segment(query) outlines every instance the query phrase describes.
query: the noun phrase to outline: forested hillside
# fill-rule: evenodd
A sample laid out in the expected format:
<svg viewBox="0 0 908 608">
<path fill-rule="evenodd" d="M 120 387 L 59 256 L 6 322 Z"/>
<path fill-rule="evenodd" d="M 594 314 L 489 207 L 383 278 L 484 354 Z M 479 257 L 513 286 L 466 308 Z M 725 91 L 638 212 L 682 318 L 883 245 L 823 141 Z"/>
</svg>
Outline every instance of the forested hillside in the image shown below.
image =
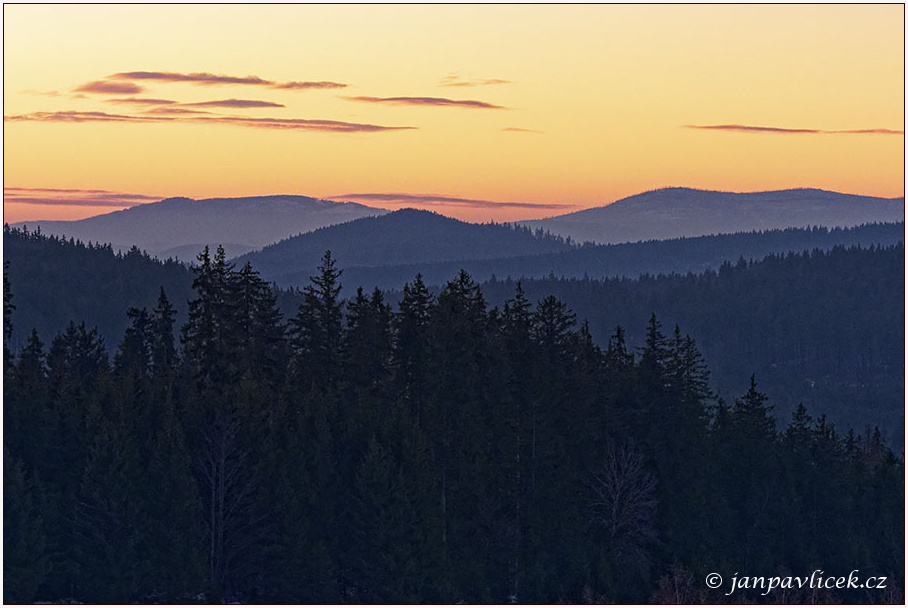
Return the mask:
<svg viewBox="0 0 908 608">
<path fill-rule="evenodd" d="M 337 260 L 346 267 L 365 267 L 408 264 L 427 264 L 440 261 L 500 258 L 571 250 L 575 246 L 563 238 L 544 234 L 542 230 L 534 232 L 527 228 L 498 224 L 474 224 L 461 221 L 428 211 L 415 209 L 403 209 L 378 217 L 363 218 L 292 237 L 237 258 L 236 262 L 241 265 L 249 260 L 267 281 L 277 281 L 285 286 L 302 286 L 315 271 L 324 252 L 330 250 Z M 277 279 L 291 274 L 299 279 L 289 282 Z"/>
<path fill-rule="evenodd" d="M 633 349 L 643 344 L 642 326 L 654 311 L 670 330 L 678 323 L 698 341 L 712 369 L 714 388 L 728 399 L 744 391 L 750 374 L 756 373 L 771 396 L 777 413 L 786 418 L 800 401 L 816 412 L 824 412 L 838 425 L 863 430 L 866 425 L 879 426 L 888 442 L 899 452 L 904 448 L 904 247 L 846 248 L 770 257 L 753 262 L 716 265 L 717 271 L 697 274 L 602 280 L 546 278 L 522 281 L 524 289 L 534 303 L 553 293 L 573 309 L 579 320 L 588 320 L 593 341 L 604 347 L 616 324 L 626 328 Z M 45 345 L 71 321 L 95 328 L 111 355 L 131 321 L 125 312 L 132 307 L 154 308 L 162 286 L 176 311 L 177 326 L 186 322 L 192 272 L 179 264 L 157 262 L 137 252 L 117 256 L 107 247 L 87 246 L 12 229 L 5 233 L 5 253 L 15 297 L 10 345 L 15 352 L 25 345 L 33 327 Z M 901 242 L 900 226 L 877 225 L 845 230 L 797 230 L 713 237 L 613 247 L 623 257 L 635 251 L 646 261 L 677 260 L 709 253 L 716 243 L 755 243 L 752 252 L 766 246 L 779 249 L 808 242 L 822 248 L 836 242 Z M 514 291 L 513 281 L 491 281 L 482 286 L 490 302 L 500 306 Z M 287 317 L 294 315 L 303 298 L 296 290 L 275 291 L 280 311 Z M 344 269 L 345 297 L 352 297 L 358 284 L 371 288 L 355 270 Z M 396 304 L 402 294 L 389 291 L 387 300 Z M 586 248 L 568 254 L 584 254 Z M 609 246 L 591 251 L 609 251 Z"/>
<path fill-rule="evenodd" d="M 36 330 L 41 340 L 47 343 L 71 321 L 84 322 L 89 327 L 95 327 L 112 351 L 130 323 L 125 311 L 130 307 L 154 307 L 162 287 L 168 293 L 178 311 L 178 322 L 186 322 L 186 303 L 191 295 L 192 274 L 184 265 L 172 260 L 161 262 L 134 248 L 124 253 L 115 253 L 111 246 L 87 243 L 4 226 L 3 241 L 4 259 L 8 264 L 9 281 L 15 286 L 16 306 L 13 315 L 14 327 L 9 339 L 10 347 L 17 351 L 25 345 L 32 330 Z"/>
<path fill-rule="evenodd" d="M 579 319 L 587 320 L 595 340 L 603 346 L 616 324 L 626 328 L 628 344 L 639 347 L 644 342 L 643 324 L 654 311 L 669 329 L 678 324 L 696 338 L 713 372 L 714 388 L 728 398 L 746 389 L 749 375 L 756 372 L 780 415 L 786 418 L 801 401 L 813 412 L 824 412 L 840 427 L 880 426 L 893 446 L 904 449 L 905 245 L 887 247 L 837 247 L 828 252 L 819 251 L 771 255 L 759 261 L 726 263 L 717 270 L 696 274 L 603 280 L 547 279 L 522 281 L 523 288 L 533 302 L 552 294 L 570 306 Z M 515 289 L 512 281 L 492 281 L 482 286 L 491 303 L 502 304 Z"/>
<path fill-rule="evenodd" d="M 272 292 L 251 267 L 233 268 L 220 253 L 200 259 L 187 321 L 174 341 L 175 313 L 165 294 L 149 308 L 129 310 L 130 323 L 111 359 L 91 329 L 72 324 L 46 345 L 35 339 L 16 352 L 4 351 L 4 602 L 69 599 L 89 602 L 224 601 L 291 603 L 725 602 L 724 589 L 710 591 L 701 583 L 709 572 L 807 575 L 817 569 L 842 577 L 859 567 L 862 575 L 888 578 L 886 589 L 737 591 L 735 601 L 904 602 L 904 466 L 875 432 L 853 434 L 804 409 L 775 421 L 760 376 L 744 378 L 747 389 L 723 404 L 712 398 L 707 367 L 686 326 L 675 332 L 653 315 L 630 330 L 644 334 L 642 349 L 631 349 L 624 330 L 615 328 L 602 348 L 559 298 L 548 296 L 535 305 L 516 285 L 501 308 L 490 309 L 479 285 L 462 272 L 433 296 L 418 278 L 405 286 L 396 313 L 378 290 L 339 301 L 339 267 L 326 255 L 292 318 L 282 319 Z"/>
<path fill-rule="evenodd" d="M 380 257 L 371 258 L 367 267 L 344 266 L 347 285 L 395 289 L 420 272 L 428 285 L 441 285 L 461 269 L 467 270 L 476 281 L 485 281 L 493 277 L 515 279 L 557 277 L 593 279 L 679 273 L 699 273 L 709 269 L 716 270 L 725 262 L 737 262 L 740 258 L 758 260 L 769 254 L 856 245 L 893 245 L 904 241 L 904 223 L 864 225 L 847 229 L 819 227 L 760 231 L 613 245 L 589 245 L 555 253 L 494 259 L 465 259 L 443 262 L 377 266 Z M 285 286 L 304 285 L 314 270 L 314 262 L 311 269 L 273 277 L 280 284 Z"/>
</svg>

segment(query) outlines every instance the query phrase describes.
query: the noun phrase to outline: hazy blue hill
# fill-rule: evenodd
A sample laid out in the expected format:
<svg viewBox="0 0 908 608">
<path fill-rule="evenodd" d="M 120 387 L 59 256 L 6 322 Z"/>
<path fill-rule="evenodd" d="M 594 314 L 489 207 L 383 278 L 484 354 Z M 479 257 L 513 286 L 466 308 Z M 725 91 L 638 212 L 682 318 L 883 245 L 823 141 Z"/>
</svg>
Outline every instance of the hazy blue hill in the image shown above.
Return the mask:
<svg viewBox="0 0 908 608">
<path fill-rule="evenodd" d="M 345 265 L 344 285 L 350 287 L 362 286 L 369 289 L 375 286 L 388 289 L 397 288 L 420 272 L 427 284 L 441 285 L 464 268 L 479 282 L 495 276 L 501 278 L 538 278 L 550 276 L 576 278 L 636 277 L 645 274 L 697 273 L 717 268 L 727 261 L 736 262 L 739 258 L 760 259 L 769 254 L 818 249 L 827 250 L 840 245 L 894 245 L 904 240 L 904 222 L 831 229 L 823 228 L 774 230 L 611 245 L 586 245 L 581 248 L 547 254 L 493 259 L 464 259 L 443 262 L 395 265 L 381 267 Z M 284 286 L 305 285 L 312 271 L 308 271 L 273 276 L 274 280 Z"/>
<path fill-rule="evenodd" d="M 365 218 L 299 235 L 238 258 L 239 266 L 247 260 L 268 280 L 292 274 L 302 276 L 304 282 L 313 274 L 325 251 L 329 250 L 342 268 L 414 264 L 422 265 L 440 261 L 511 257 L 570 250 L 574 247 L 560 238 L 533 234 L 530 230 L 497 224 L 471 224 L 428 211 L 412 209 L 403 209 L 380 217 Z"/>
<path fill-rule="evenodd" d="M 891 199 L 844 194 L 816 189 L 799 189 L 751 193 L 737 193 L 677 188 L 665 188 L 635 195 L 604 206 L 540 220 L 521 222 L 522 225 L 544 229 L 573 239 L 578 242 L 619 243 L 748 231 L 811 226 L 846 227 L 869 223 L 904 221 L 904 197 Z"/>
<path fill-rule="evenodd" d="M 192 261 L 197 253 L 207 244 L 214 247 L 222 243 L 230 255 L 238 255 L 278 241 L 289 236 L 364 217 L 384 214 L 388 211 L 353 203 L 340 203 L 301 196 L 280 195 L 270 196 L 195 200 L 188 198 L 171 198 L 77 221 L 25 222 L 14 226 L 26 225 L 31 229 L 39 226 L 44 234 L 72 237 L 85 242 L 110 243 L 115 249 L 126 250 L 133 246 L 163 258 L 173 256 L 185 261 Z"/>
</svg>

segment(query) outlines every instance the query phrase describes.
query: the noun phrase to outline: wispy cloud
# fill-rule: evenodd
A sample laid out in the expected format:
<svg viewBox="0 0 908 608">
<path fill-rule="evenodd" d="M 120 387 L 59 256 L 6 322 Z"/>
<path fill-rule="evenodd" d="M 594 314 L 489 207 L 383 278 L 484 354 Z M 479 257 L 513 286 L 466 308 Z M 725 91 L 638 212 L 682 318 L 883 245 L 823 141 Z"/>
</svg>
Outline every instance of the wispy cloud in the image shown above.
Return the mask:
<svg viewBox="0 0 908 608">
<path fill-rule="evenodd" d="M 874 129 L 843 130 L 835 131 L 827 131 L 828 133 L 847 134 L 870 134 L 893 135 L 904 135 L 904 130 L 896 130 L 881 128 Z"/>
<path fill-rule="evenodd" d="M 457 75 L 451 75 L 442 79 L 440 86 L 451 87 L 468 87 L 494 85 L 507 84 L 513 84 L 513 81 L 498 78 L 488 79 L 480 79 L 466 80 Z"/>
<path fill-rule="evenodd" d="M 83 84 L 73 90 L 77 92 L 93 93 L 112 94 L 123 94 L 128 95 L 140 93 L 144 88 L 132 82 L 115 82 L 103 81 L 95 81 Z"/>
<path fill-rule="evenodd" d="M 285 130 L 295 130 L 346 133 L 366 133 L 403 130 L 415 130 L 416 127 L 405 126 L 393 127 L 377 125 L 327 120 L 299 119 L 262 118 L 232 117 L 226 116 L 224 117 L 202 117 L 188 118 L 185 122 L 217 124 L 224 124 L 257 128 Z"/>
<path fill-rule="evenodd" d="M 188 83 L 206 86 L 229 85 L 241 85 L 262 86 L 277 89 L 288 90 L 331 89 L 346 88 L 347 84 L 330 81 L 303 81 L 277 82 L 252 75 L 243 77 L 232 76 L 202 72 L 186 73 L 151 71 L 135 71 L 112 74 L 106 78 L 110 80 L 128 80 L 151 81 L 169 83 Z"/>
<path fill-rule="evenodd" d="M 753 126 L 730 124 L 725 125 L 687 125 L 687 128 L 706 130 L 713 130 L 743 132 L 759 132 L 782 133 L 820 133 L 821 131 L 814 129 L 798 129 L 774 127 Z"/>
<path fill-rule="evenodd" d="M 169 105 L 170 106 L 161 106 L 142 111 L 143 114 L 168 115 L 209 115 L 214 113 L 212 112 L 201 110 L 197 110 Z"/>
<path fill-rule="evenodd" d="M 84 195 L 88 195 L 103 194 L 107 195 L 116 194 L 117 196 L 141 200 L 157 200 L 159 197 L 137 194 L 118 193 L 113 191 L 98 189 L 71 189 L 49 188 L 33 188 L 21 187 L 3 186 L 4 194 L 39 193 L 69 194 Z"/>
<path fill-rule="evenodd" d="M 345 88 L 349 86 L 348 84 L 340 83 L 329 81 L 290 81 L 292 82 L 279 83 L 275 83 L 270 87 L 275 89 L 292 90 L 325 89 L 336 89 Z"/>
<path fill-rule="evenodd" d="M 46 91 L 40 91 L 32 89 L 19 91 L 20 94 L 27 95 L 51 97 L 64 97 L 72 99 L 87 99 L 86 95 L 79 93 L 62 93 L 56 90 Z"/>
<path fill-rule="evenodd" d="M 173 72 L 143 71 L 136 71 L 132 72 L 124 72 L 113 74 L 106 78 L 113 80 L 133 80 L 167 82 L 185 82 L 203 85 L 224 85 L 228 84 L 241 85 L 273 85 L 273 82 L 254 76 L 239 77 L 213 74 L 204 72 L 190 73 L 186 74 Z"/>
<path fill-rule="evenodd" d="M 331 132 L 338 133 L 366 133 L 417 129 L 409 126 L 388 126 L 327 120 L 310 119 L 254 118 L 231 116 L 199 116 L 195 115 L 151 116 L 122 115 L 99 112 L 87 112 L 66 111 L 62 112 L 36 112 L 29 114 L 3 117 L 5 121 L 18 122 L 57 122 L 72 123 L 95 122 L 123 122 L 136 123 L 165 122 L 191 124 L 219 124 L 268 129 Z M 160 108 L 154 114 L 182 114 L 179 108 Z"/>
<path fill-rule="evenodd" d="M 470 100 L 453 100 L 445 98 L 427 97 L 389 97 L 385 98 L 365 96 L 344 97 L 344 98 L 353 101 L 394 105 L 427 106 L 436 106 L 459 107 L 477 109 L 509 109 L 504 107 L 480 101 Z"/>
<path fill-rule="evenodd" d="M 48 91 L 40 91 L 31 89 L 20 91 L 20 94 L 40 96 L 56 97 L 60 97 L 66 95 L 56 90 Z"/>
<path fill-rule="evenodd" d="M 254 100 L 230 99 L 220 100 L 180 104 L 181 106 L 190 107 L 208 107 L 231 108 L 285 108 L 283 104 L 273 102 Z"/>
<path fill-rule="evenodd" d="M 530 133 L 534 133 L 538 134 L 543 132 L 541 131 L 517 127 L 505 127 L 500 130 L 510 132 Z"/>
<path fill-rule="evenodd" d="M 115 98 L 104 100 L 107 102 L 121 104 L 146 105 L 167 105 L 179 103 L 173 100 L 148 98 L 136 98 L 133 97 L 129 98 Z"/>
<path fill-rule="evenodd" d="M 151 201 L 161 200 L 161 197 L 139 194 L 100 190 L 36 188 L 4 187 L 4 202 L 34 205 L 102 207 L 127 207 Z"/>
<path fill-rule="evenodd" d="M 387 204 L 437 206 L 454 206 L 492 209 L 501 208 L 563 209 L 576 207 L 576 205 L 518 202 L 505 202 L 425 194 L 381 193 L 353 193 L 339 196 L 328 197 L 332 200 L 346 200 L 379 202 Z"/>
<path fill-rule="evenodd" d="M 705 130 L 713 130 L 750 133 L 802 134 L 869 134 L 904 135 L 904 130 L 878 129 L 840 130 L 827 130 L 804 128 L 789 128 L 766 126 L 756 126 L 733 124 L 726 124 L 724 125 L 686 125 L 686 128 Z"/>
<path fill-rule="evenodd" d="M 10 116 L 4 116 L 4 121 L 19 122 L 65 122 L 72 123 L 95 122 L 156 122 L 173 120 L 168 118 L 111 114 L 103 112 L 59 111 L 57 112 L 35 112 L 27 114 Z"/>
</svg>

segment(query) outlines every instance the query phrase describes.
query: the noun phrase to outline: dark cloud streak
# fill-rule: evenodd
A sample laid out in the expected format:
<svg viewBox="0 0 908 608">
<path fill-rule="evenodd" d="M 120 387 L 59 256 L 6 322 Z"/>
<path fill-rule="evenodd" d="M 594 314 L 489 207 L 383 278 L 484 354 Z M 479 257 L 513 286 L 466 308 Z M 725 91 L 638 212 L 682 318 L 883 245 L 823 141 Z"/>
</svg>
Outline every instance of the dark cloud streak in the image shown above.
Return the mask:
<svg viewBox="0 0 908 608">
<path fill-rule="evenodd" d="M 195 110 L 186 108 L 170 106 L 162 106 L 143 111 L 144 114 L 176 115 L 209 115 L 214 113 L 202 110 Z"/>
<path fill-rule="evenodd" d="M 71 123 L 94 122 L 156 122 L 169 121 L 174 119 L 159 117 L 151 117 L 110 114 L 102 112 L 59 111 L 57 112 L 36 112 L 28 114 L 12 116 L 4 116 L 4 121 L 19 122 L 67 122 Z"/>
<path fill-rule="evenodd" d="M 505 127 L 500 130 L 503 131 L 509 132 L 532 133 L 539 134 L 543 132 L 536 130 L 517 127 Z"/>
<path fill-rule="evenodd" d="M 35 197 L 21 196 L 4 196 L 4 203 L 11 203 L 37 205 L 70 206 L 93 207 L 128 207 L 136 204 L 132 201 L 127 201 L 119 199 L 95 198 L 91 199 L 87 198 L 80 199 L 56 198 Z"/>
<path fill-rule="evenodd" d="M 144 88 L 134 83 L 130 82 L 93 81 L 79 86 L 73 91 L 79 92 L 113 94 L 136 94 L 142 92 Z"/>
<path fill-rule="evenodd" d="M 271 88 L 284 90 L 335 89 L 345 88 L 349 86 L 348 84 L 326 81 L 317 81 L 307 82 L 291 81 L 293 82 L 280 83 L 276 83 L 271 86 Z"/>
<path fill-rule="evenodd" d="M 798 128 L 790 128 L 742 125 L 736 124 L 728 124 L 726 125 L 686 125 L 686 128 L 702 130 L 712 130 L 751 133 L 797 134 L 871 134 L 894 135 L 903 135 L 904 131 L 900 130 L 882 129 L 838 130 L 829 130 Z"/>
<path fill-rule="evenodd" d="M 111 114 L 100 112 L 83 112 L 67 111 L 65 112 L 36 112 L 29 114 L 14 116 L 5 116 L 3 120 L 13 122 L 66 122 L 71 123 L 94 122 L 118 122 L 139 123 L 162 122 L 192 124 L 219 124 L 269 129 L 314 131 L 344 133 L 365 133 L 417 129 L 409 126 L 394 127 L 328 120 L 306 119 L 254 118 L 231 116 L 153 116 L 138 116 Z M 159 108 L 166 111 L 171 108 Z"/>
<path fill-rule="evenodd" d="M 219 75 L 203 72 L 185 74 L 170 72 L 140 71 L 124 72 L 113 74 L 106 78 L 114 80 L 136 80 L 166 82 L 185 82 L 203 85 L 224 85 L 228 84 L 251 85 L 271 85 L 275 83 L 260 78 L 256 76 L 238 77 Z"/>
<path fill-rule="evenodd" d="M 461 107 L 473 109 L 509 109 L 504 107 L 480 101 L 470 100 L 453 100 L 445 98 L 427 97 L 391 97 L 385 98 L 365 96 L 344 97 L 344 98 L 353 101 L 394 105 Z"/>
<path fill-rule="evenodd" d="M 330 81 L 293 81 L 280 83 L 255 76 L 238 77 L 204 72 L 188 73 L 183 73 L 152 71 L 135 71 L 112 74 L 106 78 L 110 80 L 132 80 L 151 81 L 169 83 L 187 83 L 205 86 L 232 85 L 240 85 L 263 86 L 275 89 L 286 90 L 313 90 L 346 88 L 347 84 Z"/>
<path fill-rule="evenodd" d="M 164 99 L 142 98 L 116 98 L 104 100 L 110 103 L 144 105 L 166 105 L 179 103 L 173 100 Z"/>
<path fill-rule="evenodd" d="M 882 128 L 878 128 L 874 129 L 845 130 L 833 131 L 827 131 L 828 133 L 837 134 L 869 134 L 892 135 L 904 135 L 904 130 L 894 130 Z"/>
<path fill-rule="evenodd" d="M 161 200 L 161 197 L 101 190 L 4 187 L 4 202 L 34 205 L 99 207 L 127 207 L 151 201 Z"/>
<path fill-rule="evenodd" d="M 283 130 L 296 130 L 347 133 L 364 133 L 403 130 L 415 130 L 417 127 L 395 127 L 327 120 L 299 119 L 259 118 L 235 117 L 198 117 L 186 119 L 186 122 L 217 124 L 223 124 L 259 128 Z"/>
<path fill-rule="evenodd" d="M 124 198 L 129 198 L 139 200 L 159 200 L 159 197 L 137 194 L 129 194 L 112 191 L 97 189 L 70 189 L 48 188 L 30 188 L 5 186 L 3 189 L 4 193 L 9 192 L 40 193 L 72 194 L 93 195 L 97 194 L 114 195 Z"/>
<path fill-rule="evenodd" d="M 448 206 L 456 206 L 493 209 L 498 208 L 562 209 L 575 207 L 576 205 L 516 202 L 503 202 L 486 200 L 434 195 L 393 193 L 359 193 L 330 197 L 331 200 L 365 200 L 386 203 L 395 203 L 403 205 L 410 204 Z"/>
<path fill-rule="evenodd" d="M 451 87 L 469 87 L 495 85 L 506 84 L 513 84 L 513 81 L 498 78 L 490 79 L 462 80 L 459 76 L 454 75 L 443 78 L 440 86 Z"/>
<path fill-rule="evenodd" d="M 751 126 L 743 125 L 730 124 L 728 125 L 687 125 L 688 128 L 703 130 L 716 130 L 740 132 L 760 132 L 800 134 L 807 133 L 812 134 L 821 133 L 821 131 L 814 129 L 797 129 L 774 127 Z"/>
<path fill-rule="evenodd" d="M 254 100 L 229 99 L 225 100 L 217 100 L 211 101 L 179 104 L 183 107 L 209 107 L 232 108 L 282 108 L 287 107 L 281 104 L 273 102 Z"/>
</svg>

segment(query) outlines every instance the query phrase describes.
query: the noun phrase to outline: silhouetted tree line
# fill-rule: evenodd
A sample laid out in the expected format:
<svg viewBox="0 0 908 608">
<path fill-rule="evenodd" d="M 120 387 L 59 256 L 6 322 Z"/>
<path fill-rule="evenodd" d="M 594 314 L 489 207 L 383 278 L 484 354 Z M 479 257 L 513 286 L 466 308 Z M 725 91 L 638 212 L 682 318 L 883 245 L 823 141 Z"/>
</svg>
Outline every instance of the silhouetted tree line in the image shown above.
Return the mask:
<svg viewBox="0 0 908 608">
<path fill-rule="evenodd" d="M 206 249 L 198 258 L 187 322 L 178 331 L 174 308 L 162 288 L 154 306 L 129 310 L 130 324 L 111 360 L 96 329 L 72 323 L 46 346 L 35 334 L 16 354 L 7 348 L 16 284 L 4 286 L 4 602 L 72 598 L 89 602 L 247 601 L 293 603 L 724 601 L 701 584 L 708 572 L 762 575 L 851 572 L 890 577 L 888 591 L 826 590 L 819 599 L 846 601 L 902 601 L 904 562 L 904 467 L 876 433 L 843 433 L 801 407 L 779 427 L 753 377 L 746 392 L 729 404 L 713 398 L 706 366 L 694 341 L 677 327 L 665 332 L 654 314 L 648 319 L 643 347 L 632 351 L 620 326 L 602 348 L 563 302 L 550 295 L 533 304 L 518 283 L 504 305 L 490 309 L 478 285 L 463 271 L 433 295 L 419 276 L 405 286 L 396 312 L 378 290 L 340 299 L 341 272 L 327 253 L 294 315 L 284 320 L 270 288 L 247 263 L 241 270 Z M 780 596 L 740 595 L 737 600 L 779 601 Z M 788 601 L 816 600 L 806 591 Z"/>
<path fill-rule="evenodd" d="M 773 396 L 780 419 L 788 419 L 800 401 L 813 411 L 824 412 L 840 427 L 852 427 L 867 434 L 866 425 L 881 427 L 888 444 L 902 454 L 904 449 L 905 248 L 902 243 L 886 246 L 837 246 L 827 251 L 816 249 L 799 253 L 771 254 L 757 261 L 726 262 L 713 271 L 682 275 L 643 276 L 637 279 L 527 279 L 521 285 L 532 300 L 552 294 L 570 305 L 579 317 L 589 320 L 590 331 L 602 344 L 616 324 L 626 328 L 628 345 L 643 345 L 645 321 L 653 311 L 668 327 L 678 324 L 695 337 L 712 371 L 712 389 L 729 399 L 746 391 L 749 375 L 756 373 L 764 390 Z M 496 280 L 481 285 L 490 302 L 501 304 L 512 295 L 516 282 Z"/>
</svg>

